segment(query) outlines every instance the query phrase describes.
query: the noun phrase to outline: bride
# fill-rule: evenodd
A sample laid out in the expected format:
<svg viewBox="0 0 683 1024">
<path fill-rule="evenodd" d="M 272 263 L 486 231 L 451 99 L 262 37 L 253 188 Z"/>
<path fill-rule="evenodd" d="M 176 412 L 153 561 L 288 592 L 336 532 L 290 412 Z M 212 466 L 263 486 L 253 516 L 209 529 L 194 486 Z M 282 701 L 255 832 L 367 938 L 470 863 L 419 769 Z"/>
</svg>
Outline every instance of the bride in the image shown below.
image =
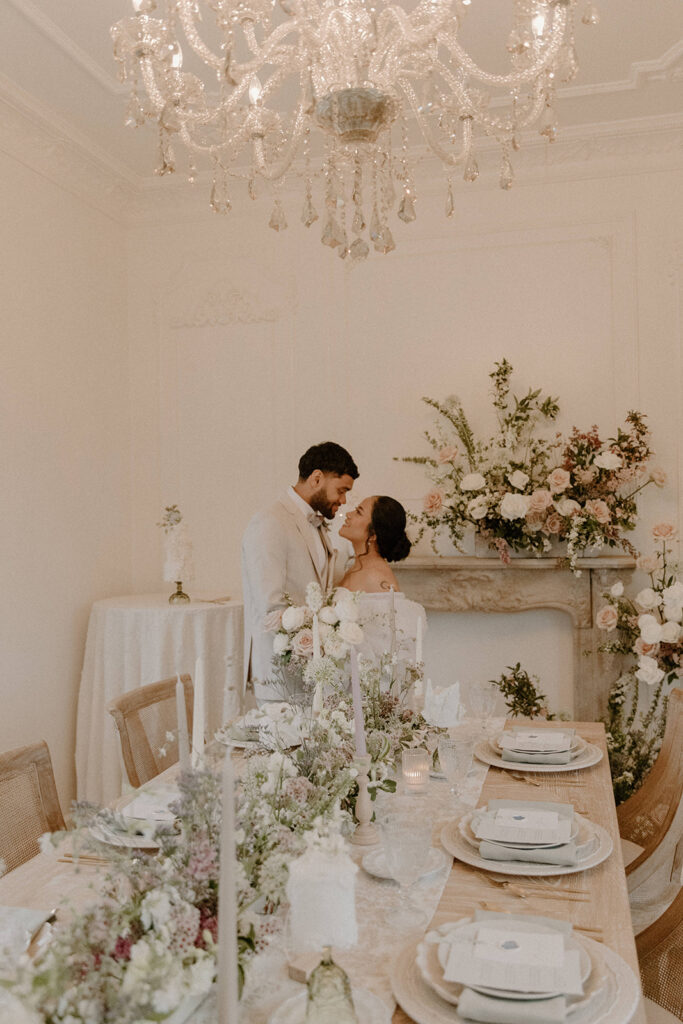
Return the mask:
<svg viewBox="0 0 683 1024">
<path fill-rule="evenodd" d="M 357 593 L 364 639 L 358 650 L 362 657 L 378 659 L 393 649 L 399 662 L 415 662 L 415 643 L 419 618 L 422 622 L 422 632 L 426 627 L 426 616 L 422 606 L 410 600 L 402 593 L 390 564 L 406 559 L 412 545 L 406 534 L 407 514 L 399 502 L 388 496 L 372 496 L 364 499 L 353 509 L 347 513 L 339 534 L 352 544 L 355 557 L 354 563 L 340 582 L 340 587 Z"/>
</svg>

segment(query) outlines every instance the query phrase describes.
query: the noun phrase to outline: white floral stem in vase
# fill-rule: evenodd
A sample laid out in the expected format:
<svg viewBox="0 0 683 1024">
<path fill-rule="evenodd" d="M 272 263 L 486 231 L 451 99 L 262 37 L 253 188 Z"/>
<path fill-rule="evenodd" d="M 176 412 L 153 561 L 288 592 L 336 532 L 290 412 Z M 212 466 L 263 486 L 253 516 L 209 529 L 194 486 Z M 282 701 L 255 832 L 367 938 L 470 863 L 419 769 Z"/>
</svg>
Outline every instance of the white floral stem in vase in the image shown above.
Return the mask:
<svg viewBox="0 0 683 1024">
<path fill-rule="evenodd" d="M 204 667 L 203 659 L 199 657 L 196 661 L 195 666 L 193 720 L 192 739 L 192 767 L 197 767 L 204 753 L 205 726 L 205 690 Z"/>
<path fill-rule="evenodd" d="M 177 724 L 178 732 L 178 744 L 179 766 L 181 770 L 186 770 L 189 766 L 190 757 L 189 750 L 189 740 L 184 685 L 178 673 L 177 677 L 176 690 Z"/>
<path fill-rule="evenodd" d="M 222 777 L 222 812 L 219 877 L 217 993 L 218 997 L 218 1024 L 238 1024 L 239 987 L 238 980 L 237 907 L 236 894 L 237 863 L 235 849 L 235 804 L 234 781 L 231 751 L 229 747 L 224 757 Z"/>
</svg>

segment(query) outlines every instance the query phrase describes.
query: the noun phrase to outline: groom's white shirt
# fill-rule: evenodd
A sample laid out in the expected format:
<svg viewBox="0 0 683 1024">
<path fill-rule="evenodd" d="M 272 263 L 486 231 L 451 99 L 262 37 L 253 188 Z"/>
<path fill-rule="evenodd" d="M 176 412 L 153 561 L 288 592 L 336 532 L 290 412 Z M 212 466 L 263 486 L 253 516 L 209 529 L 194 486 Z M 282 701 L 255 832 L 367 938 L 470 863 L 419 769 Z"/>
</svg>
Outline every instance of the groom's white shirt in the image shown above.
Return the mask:
<svg viewBox="0 0 683 1024">
<path fill-rule="evenodd" d="M 308 517 L 314 510 L 290 487 L 272 506 L 254 515 L 247 526 L 242 541 L 242 569 L 245 627 L 244 680 L 253 679 L 256 699 L 273 699 L 275 695 L 272 689 L 261 684 L 272 675 L 273 633 L 264 630 L 264 621 L 269 612 L 287 606 L 283 596 L 287 594 L 296 605 L 304 603 L 306 586 L 316 580 L 324 590 L 334 583 L 334 549 L 329 541 L 327 550 L 319 529 L 310 523 Z"/>
</svg>

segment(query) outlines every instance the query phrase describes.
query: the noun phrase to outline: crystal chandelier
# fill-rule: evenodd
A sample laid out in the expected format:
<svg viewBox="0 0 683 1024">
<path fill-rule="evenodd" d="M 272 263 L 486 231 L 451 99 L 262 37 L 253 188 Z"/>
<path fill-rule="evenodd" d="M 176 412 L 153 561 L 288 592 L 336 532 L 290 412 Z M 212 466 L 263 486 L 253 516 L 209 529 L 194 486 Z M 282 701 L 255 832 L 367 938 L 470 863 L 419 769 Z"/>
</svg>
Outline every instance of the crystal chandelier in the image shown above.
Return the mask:
<svg viewBox="0 0 683 1024">
<path fill-rule="evenodd" d="M 386 254 L 395 248 L 389 220 L 393 210 L 406 223 L 416 219 L 415 154 L 429 150 L 442 163 L 446 177 L 446 216 L 454 212 L 452 176 L 460 172 L 468 183 L 478 178 L 475 137 L 484 135 L 499 142 L 501 154 L 500 186 L 508 190 L 513 183 L 512 152 L 519 148 L 521 131 L 535 125 L 552 142 L 558 126 L 554 106 L 556 86 L 575 77 L 574 16 L 579 0 L 513 0 L 507 45 L 508 70 L 492 74 L 479 67 L 458 41 L 470 0 L 419 0 L 409 9 L 387 0 L 133 0 L 134 14 L 117 22 L 111 31 L 122 80 L 132 83 L 126 123 L 137 127 L 152 119 L 159 130 L 159 175 L 174 172 L 179 143 L 189 151 L 189 179 L 195 181 L 197 160 L 204 156 L 212 163 L 211 207 L 220 214 L 230 211 L 233 182 L 242 178 L 252 199 L 266 188 L 274 201 L 269 226 L 278 232 L 288 227 L 280 193 L 287 176 L 297 175 L 303 183 L 302 221 L 308 228 L 322 215 L 321 241 L 344 258 L 365 259 L 371 248 Z M 599 16 L 590 2 L 582 11 L 582 22 L 595 25 Z"/>
</svg>

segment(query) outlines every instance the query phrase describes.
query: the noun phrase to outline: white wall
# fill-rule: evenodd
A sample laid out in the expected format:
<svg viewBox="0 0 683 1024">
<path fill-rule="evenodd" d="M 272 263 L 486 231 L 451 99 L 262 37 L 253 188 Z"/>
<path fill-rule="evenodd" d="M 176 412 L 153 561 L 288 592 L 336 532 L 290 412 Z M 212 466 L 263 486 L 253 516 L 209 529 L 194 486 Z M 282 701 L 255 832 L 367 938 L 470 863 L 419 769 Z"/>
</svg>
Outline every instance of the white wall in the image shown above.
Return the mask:
<svg viewBox="0 0 683 1024">
<path fill-rule="evenodd" d="M 681 404 L 680 316 L 682 211 L 680 169 L 673 169 L 626 174 L 624 162 L 563 168 L 553 179 L 519 184 L 509 193 L 477 184 L 458 190 L 456 216 L 448 222 L 443 215 L 444 189 L 440 184 L 420 194 L 418 222 L 407 227 L 396 222 L 397 251 L 350 269 L 319 242 L 320 223 L 307 231 L 299 224 L 299 199 L 285 198 L 290 229 L 279 236 L 266 227 L 270 207 L 236 197 L 228 218 L 209 213 L 204 193 L 180 203 L 173 216 L 150 217 L 132 231 L 130 273 L 133 402 L 136 437 L 146 439 L 134 452 L 134 588 L 142 590 L 160 587 L 159 537 L 154 525 L 164 504 L 177 501 L 185 513 L 195 544 L 198 586 L 239 593 L 239 538 L 250 514 L 294 479 L 297 457 L 310 444 L 330 437 L 349 447 L 361 469 L 357 495 L 385 491 L 415 507 L 428 486 L 419 468 L 392 461 L 392 457 L 426 451 L 420 432 L 431 422 L 420 396 L 461 395 L 476 431 L 492 427 L 487 374 L 504 355 L 514 364 L 519 391 L 533 384 L 561 397 L 560 429 L 596 423 L 609 435 L 631 407 L 648 413 L 659 461 L 671 475 L 669 489 L 643 495 L 644 524 L 672 516 L 680 522 Z M 497 669 L 543 648 L 555 653 L 528 667 L 541 671 L 545 688 L 563 708 L 570 678 L 568 626 L 558 634 L 552 613 L 529 613 L 525 621 L 513 616 L 495 626 Z M 432 636 L 449 637 L 440 672 L 490 675 L 492 620 L 468 617 L 442 625 L 434 621 Z M 636 539 L 647 547 L 645 525 Z M 476 646 L 488 654 L 477 662 Z M 467 640 L 467 658 L 458 659 Z"/>
<path fill-rule="evenodd" d="M 45 738 L 52 754 L 62 806 L 66 811 L 75 792 L 74 755 L 76 701 L 89 608 L 94 599 L 130 590 L 130 433 L 125 281 L 125 233 L 114 221 L 13 156 L 0 118 L 0 320 L 2 335 L 0 366 L 0 433 L 2 450 L 0 617 L 2 664 L 0 678 L 0 751 Z M 46 162 L 59 162 L 46 137 L 42 147 Z"/>
</svg>

